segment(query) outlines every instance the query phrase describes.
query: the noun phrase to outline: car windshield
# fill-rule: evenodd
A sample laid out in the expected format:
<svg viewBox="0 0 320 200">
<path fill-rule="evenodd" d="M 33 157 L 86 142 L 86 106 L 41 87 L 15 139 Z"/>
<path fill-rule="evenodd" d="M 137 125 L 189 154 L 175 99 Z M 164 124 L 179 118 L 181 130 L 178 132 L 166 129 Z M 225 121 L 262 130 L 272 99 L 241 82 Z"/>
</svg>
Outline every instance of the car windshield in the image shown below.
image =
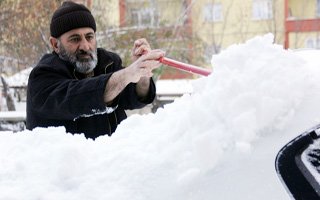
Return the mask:
<svg viewBox="0 0 320 200">
<path fill-rule="evenodd" d="M 313 144 L 311 144 L 302 152 L 301 156 L 301 160 L 303 164 L 303 165 L 316 181 L 319 186 L 320 184 L 320 138 L 319 138 L 315 140 L 314 140 Z M 316 131 L 319 136 L 320 131 L 319 129 Z"/>
</svg>

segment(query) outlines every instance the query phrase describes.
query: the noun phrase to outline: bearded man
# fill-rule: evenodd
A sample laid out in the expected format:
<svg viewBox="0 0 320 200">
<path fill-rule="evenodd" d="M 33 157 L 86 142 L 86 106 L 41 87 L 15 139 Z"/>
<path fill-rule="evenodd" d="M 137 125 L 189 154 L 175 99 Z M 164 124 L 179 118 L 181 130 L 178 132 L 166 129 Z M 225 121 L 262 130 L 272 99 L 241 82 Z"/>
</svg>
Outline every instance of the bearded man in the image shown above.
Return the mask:
<svg viewBox="0 0 320 200">
<path fill-rule="evenodd" d="M 127 117 L 124 110 L 141 108 L 154 101 L 156 89 L 152 77 L 152 71 L 160 66 L 159 59 L 164 56 L 164 52 L 160 50 L 151 50 L 149 43 L 144 39 L 139 39 L 134 42 L 132 51 L 133 63 L 124 68 L 120 57 L 116 54 L 97 47 L 96 34 L 96 23 L 90 11 L 83 5 L 67 1 L 62 4 L 53 14 L 50 25 L 50 43 L 53 49 L 52 53 L 44 55 L 29 76 L 27 98 L 27 129 L 31 130 L 36 127 L 64 126 L 67 132 L 74 133 L 83 133 L 85 137 L 94 139 L 102 135 L 111 135 L 116 129 L 118 124 Z"/>
</svg>

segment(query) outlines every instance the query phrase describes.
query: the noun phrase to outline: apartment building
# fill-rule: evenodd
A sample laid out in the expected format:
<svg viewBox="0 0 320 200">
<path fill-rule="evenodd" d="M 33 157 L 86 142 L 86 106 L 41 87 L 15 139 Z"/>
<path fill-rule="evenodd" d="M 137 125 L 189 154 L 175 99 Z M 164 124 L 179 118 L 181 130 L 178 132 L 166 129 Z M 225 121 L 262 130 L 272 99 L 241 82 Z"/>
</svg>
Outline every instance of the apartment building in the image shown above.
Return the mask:
<svg viewBox="0 0 320 200">
<path fill-rule="evenodd" d="M 207 62 L 209 62 L 212 54 L 217 53 L 229 46 L 236 43 L 242 43 L 249 39 L 258 35 L 262 35 L 270 32 L 274 34 L 276 43 L 282 44 L 284 39 L 284 4 L 282 0 L 204 0 L 199 0 L 194 3 L 192 11 L 193 29 L 198 36 L 201 37 L 204 44 L 204 52 Z"/>
<path fill-rule="evenodd" d="M 176 37 L 180 37 L 179 33 L 183 33 L 184 36 L 188 36 L 190 41 L 183 48 L 187 51 L 188 59 L 183 61 L 205 66 L 210 64 L 212 54 L 218 53 L 232 44 L 244 42 L 250 38 L 272 32 L 275 38 L 275 43 L 281 44 L 286 48 L 320 48 L 320 0 L 310 0 L 306 1 L 296 0 L 104 0 L 91 0 L 94 8 L 97 4 L 99 8 L 113 6 L 106 14 L 106 19 L 114 27 L 138 29 L 146 28 L 171 29 L 174 33 Z M 164 32 L 157 32 L 165 38 Z M 173 49 L 176 45 L 171 46 Z"/>
<path fill-rule="evenodd" d="M 285 35 L 284 46 L 287 48 L 315 48 L 319 49 L 320 47 L 320 0 L 310 0 L 306 1 L 292 0 L 285 0 L 285 7 L 286 5 L 285 14 L 286 19 L 285 24 Z"/>
<path fill-rule="evenodd" d="M 212 53 L 216 53 L 232 44 L 243 42 L 257 35 L 265 34 L 270 32 L 274 34 L 275 38 L 275 43 L 281 44 L 286 48 L 296 49 L 297 48 L 320 48 L 320 22 L 319 18 L 320 14 L 320 0 L 311 0 L 307 1 L 295 0 L 244 0 L 240 1 L 234 0 L 198 0 L 193 7 L 193 13 L 192 18 L 193 22 L 193 30 L 204 40 L 205 52 L 208 61 Z"/>
<path fill-rule="evenodd" d="M 102 8 L 110 7 L 110 5 L 114 5 L 113 9 L 109 10 L 110 15 L 102 18 L 107 20 L 106 23 L 111 25 L 106 26 L 102 33 L 98 34 L 100 43 L 101 44 L 110 49 L 120 54 L 123 59 L 124 63 L 129 63 L 129 54 L 134 40 L 141 37 L 146 37 L 153 48 L 160 48 L 166 51 L 167 55 L 180 61 L 191 63 L 192 62 L 192 58 L 195 54 L 192 48 L 194 39 L 191 32 L 186 12 L 188 4 L 180 0 L 117 0 L 119 1 L 111 0 L 103 1 L 95 0 L 93 4 L 93 14 L 101 13 Z M 194 76 L 189 73 L 179 71 L 175 69 L 163 67 L 158 73 L 161 74 L 161 78 L 191 78 Z M 108 12 L 104 12 L 106 16 Z M 109 21 L 113 18 L 112 22 Z"/>
</svg>

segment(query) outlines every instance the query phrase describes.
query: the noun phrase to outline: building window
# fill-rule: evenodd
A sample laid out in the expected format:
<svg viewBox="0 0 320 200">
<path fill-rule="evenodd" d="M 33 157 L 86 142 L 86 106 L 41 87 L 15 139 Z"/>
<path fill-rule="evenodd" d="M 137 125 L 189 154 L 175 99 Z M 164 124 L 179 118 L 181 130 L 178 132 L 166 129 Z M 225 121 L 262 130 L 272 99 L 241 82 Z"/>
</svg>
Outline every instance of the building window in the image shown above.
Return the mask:
<svg viewBox="0 0 320 200">
<path fill-rule="evenodd" d="M 254 20 L 261 20 L 272 19 L 273 17 L 273 12 L 272 0 L 253 0 L 252 9 L 252 16 Z"/>
<path fill-rule="evenodd" d="M 313 39 L 310 38 L 306 40 L 305 43 L 305 47 L 308 48 L 314 48 L 315 44 L 314 46 L 314 42 Z"/>
<path fill-rule="evenodd" d="M 141 9 L 131 9 L 130 12 L 131 25 L 141 27 L 151 26 L 153 27 L 158 25 L 155 9 L 153 8 L 145 8 Z"/>
<path fill-rule="evenodd" d="M 207 22 L 213 22 L 222 21 L 222 7 L 221 3 L 210 3 L 205 5 L 203 11 L 204 9 L 204 21 Z"/>
<path fill-rule="evenodd" d="M 309 38 L 305 40 L 305 47 L 307 48 L 320 49 L 320 37 L 316 37 L 318 38 Z"/>
</svg>

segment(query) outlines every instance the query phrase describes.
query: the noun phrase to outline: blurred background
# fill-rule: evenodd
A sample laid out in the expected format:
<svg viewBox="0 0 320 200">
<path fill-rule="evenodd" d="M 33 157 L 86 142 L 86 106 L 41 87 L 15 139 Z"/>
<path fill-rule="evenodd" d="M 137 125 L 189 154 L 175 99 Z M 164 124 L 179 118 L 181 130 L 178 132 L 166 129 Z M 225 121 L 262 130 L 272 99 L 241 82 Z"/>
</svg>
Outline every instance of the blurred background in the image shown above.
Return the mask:
<svg viewBox="0 0 320 200">
<path fill-rule="evenodd" d="M 233 44 L 242 43 L 255 36 L 270 33 L 274 34 L 274 42 L 290 49 L 305 48 L 320 48 L 320 0 L 233 0 L 78 0 L 74 2 L 86 5 L 92 12 L 96 20 L 98 46 L 117 53 L 123 58 L 124 67 L 130 63 L 130 53 L 133 41 L 141 37 L 147 38 L 153 48 L 160 48 L 167 52 L 167 57 L 180 61 L 207 68 L 214 68 L 210 61 L 213 54 L 217 54 Z M 32 68 L 39 60 L 43 54 L 52 51 L 49 44 L 49 25 L 52 14 L 57 7 L 62 4 L 63 0 L 0 0 L 0 70 L 1 76 L 0 111 L 24 110 L 24 105 L 28 75 Z M 160 85 L 160 80 L 189 80 L 197 78 L 198 76 L 171 68 L 163 66 L 156 73 L 154 78 Z M 177 96 L 183 95 L 181 91 L 177 91 L 170 95 L 173 97 L 166 100 L 170 102 Z M 182 85 L 188 85 L 184 81 Z"/>
</svg>

